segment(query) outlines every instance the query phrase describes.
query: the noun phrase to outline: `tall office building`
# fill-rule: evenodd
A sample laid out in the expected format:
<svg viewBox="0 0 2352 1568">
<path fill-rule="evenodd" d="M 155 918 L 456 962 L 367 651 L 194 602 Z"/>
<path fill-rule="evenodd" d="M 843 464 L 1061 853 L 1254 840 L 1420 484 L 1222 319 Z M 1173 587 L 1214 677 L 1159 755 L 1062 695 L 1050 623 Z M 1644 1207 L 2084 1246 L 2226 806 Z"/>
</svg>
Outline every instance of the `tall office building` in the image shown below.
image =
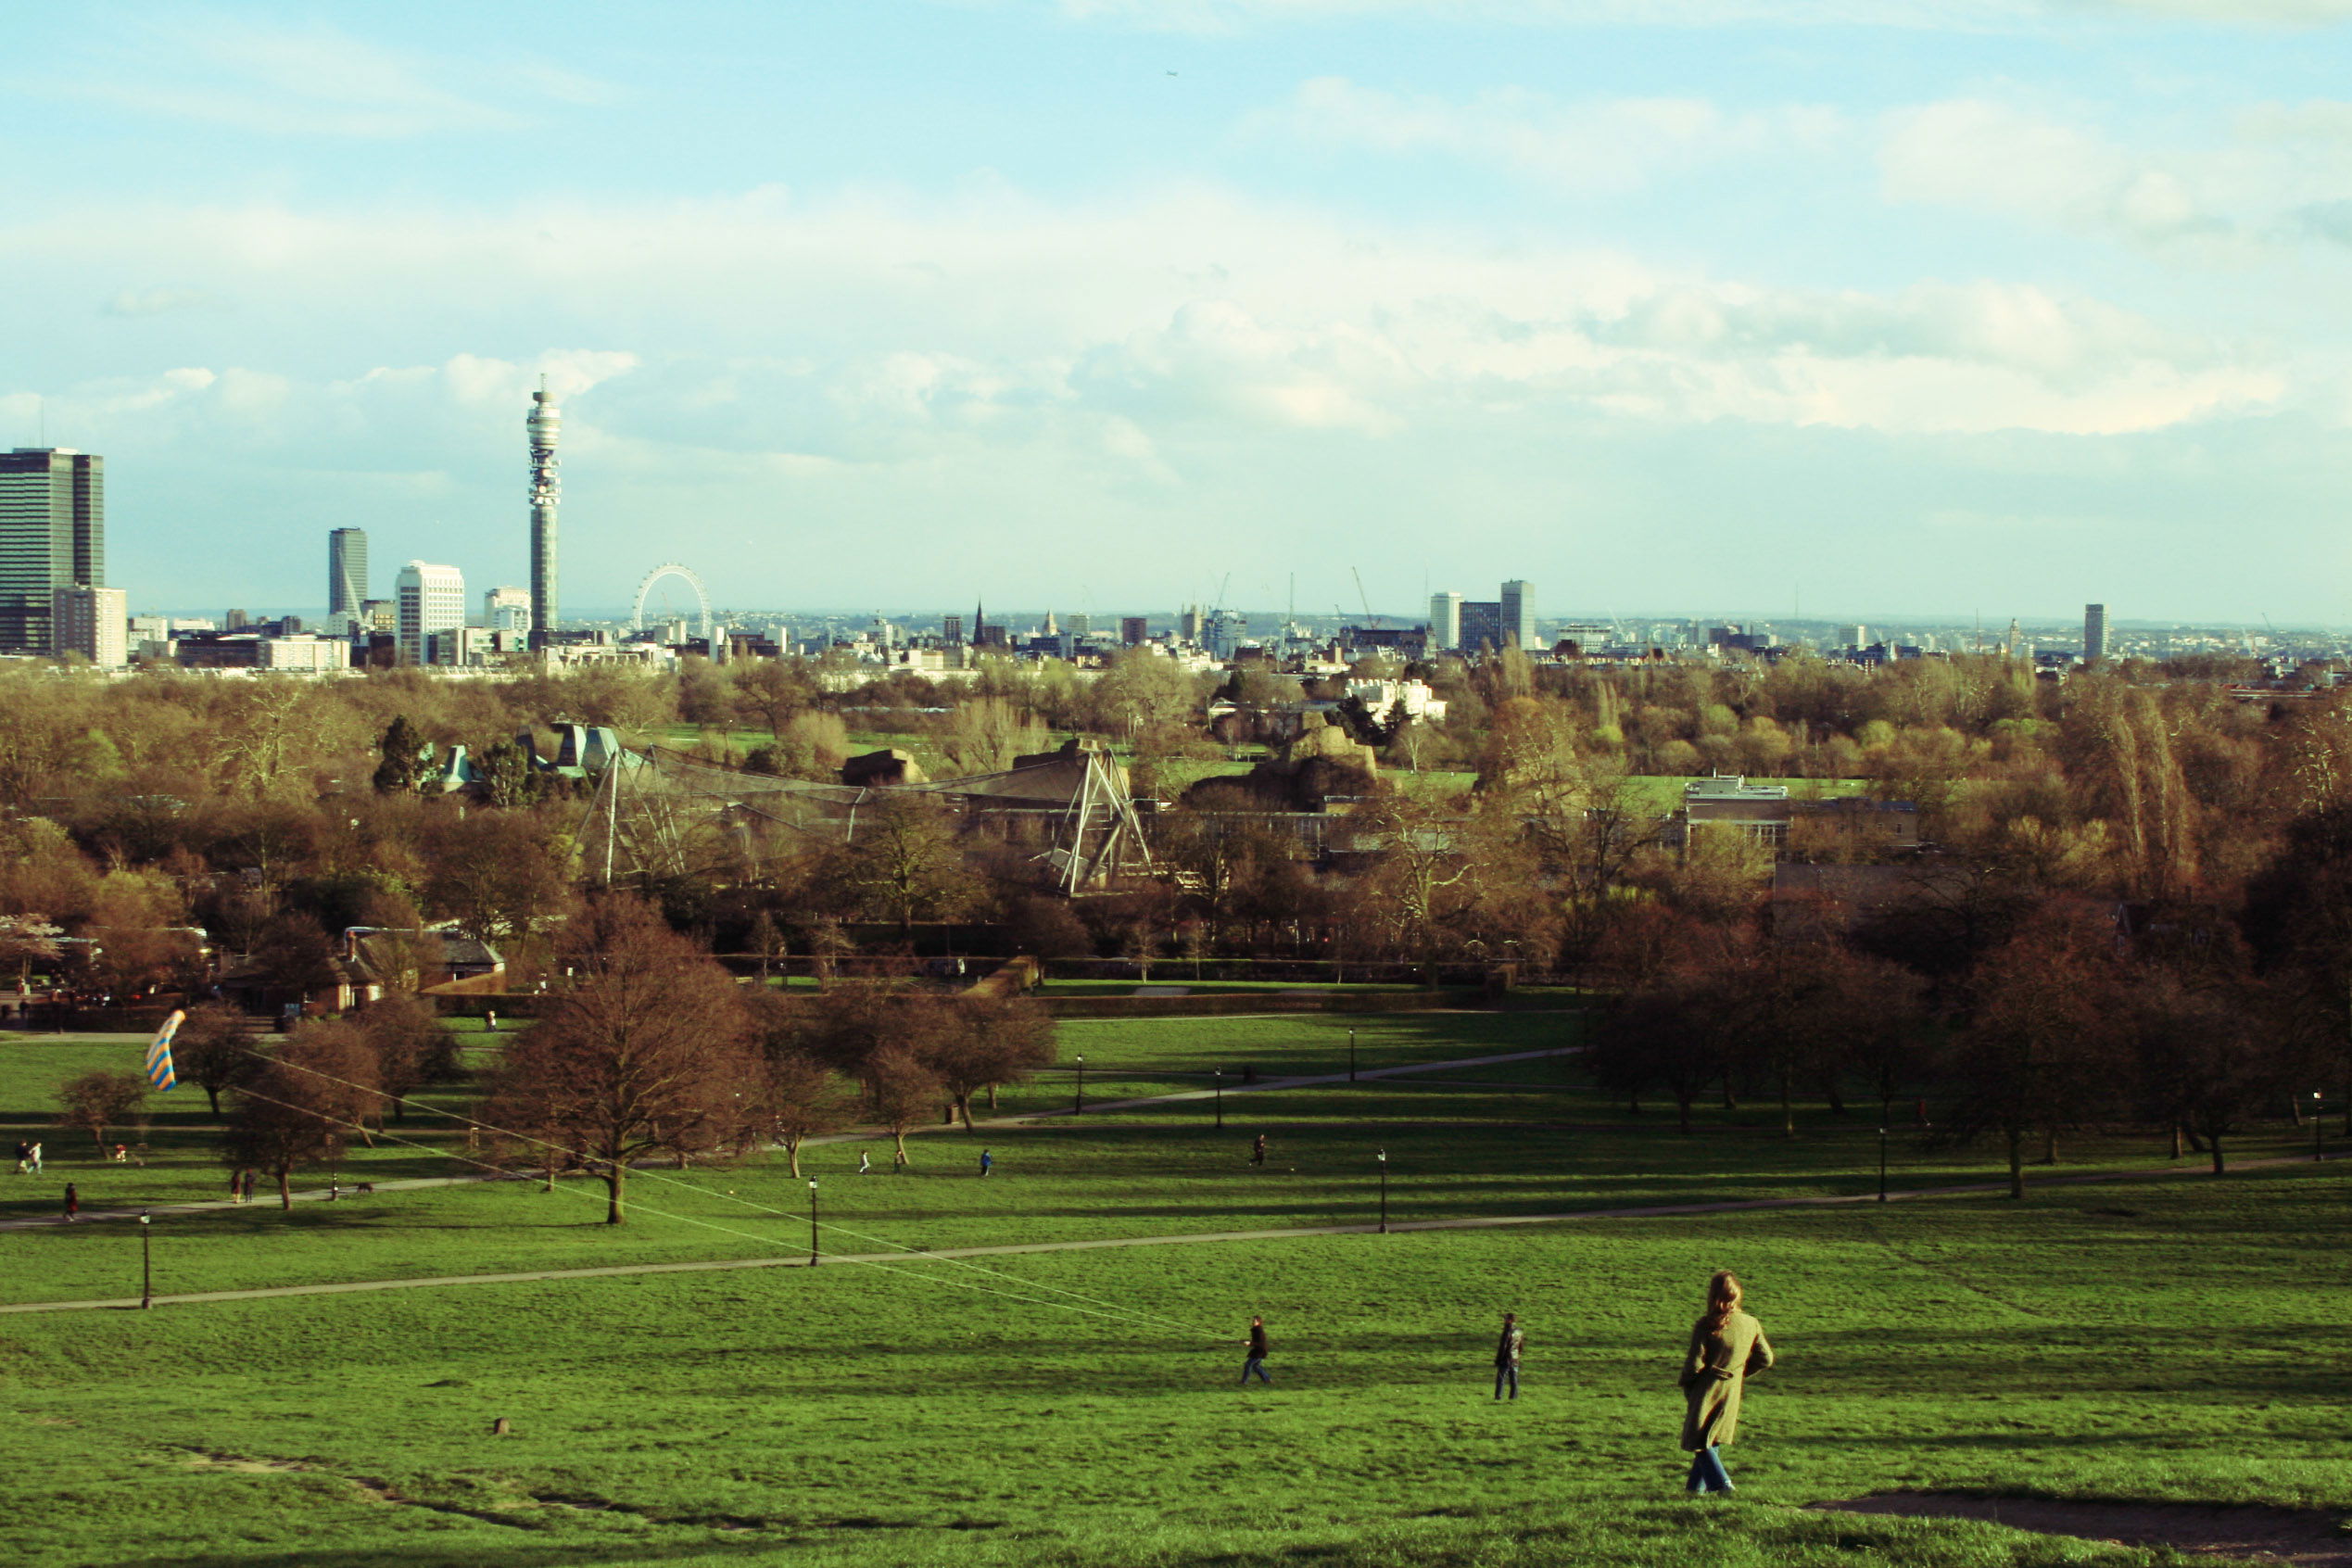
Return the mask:
<svg viewBox="0 0 2352 1568">
<path fill-rule="evenodd" d="M 1430 603 L 1430 620 L 1427 646 L 1433 651 L 1453 651 L 1461 647 L 1461 617 L 1463 596 L 1457 592 L 1441 592 L 1433 595 Z"/>
<path fill-rule="evenodd" d="M 1148 639 L 1148 619 L 1143 616 L 1125 616 L 1120 618 L 1120 641 L 1123 646 L 1132 647 L 1143 645 Z"/>
<path fill-rule="evenodd" d="M 91 586 L 68 586 L 53 590 L 51 612 L 51 648 L 56 653 L 77 653 L 102 669 L 120 669 L 129 663 L 127 593 L 123 589 Z"/>
<path fill-rule="evenodd" d="M 501 586 L 485 591 L 483 626 L 489 630 L 528 634 L 532 626 L 531 611 L 532 596 L 528 589 L 513 586 Z"/>
<path fill-rule="evenodd" d="M 1500 585 L 1500 614 L 1503 638 L 1524 650 L 1536 649 L 1531 584 L 1524 580 L 1507 580 Z"/>
<path fill-rule="evenodd" d="M 39 652 L 51 651 L 54 596 L 59 588 L 100 586 L 104 580 L 103 458 L 63 449 L 19 449 L 0 455 L 0 652 Z"/>
<path fill-rule="evenodd" d="M 2108 645 L 2105 609 L 2103 603 L 2086 604 L 2084 618 L 2084 661 L 2093 664 L 2108 658 Z"/>
<path fill-rule="evenodd" d="M 465 625 L 465 589 L 462 572 L 456 567 L 412 561 L 401 569 L 395 581 L 398 613 L 397 645 L 401 664 L 421 664 L 434 662 L 434 639 L 436 634 L 452 631 Z"/>
<path fill-rule="evenodd" d="M 369 583 L 368 544 L 365 530 L 354 527 L 332 529 L 329 536 L 329 570 L 328 619 L 331 626 L 337 625 L 337 616 L 357 620 L 368 598 Z"/>
<path fill-rule="evenodd" d="M 556 398 L 546 389 L 544 376 L 526 419 L 530 458 L 531 498 L 530 585 L 531 646 L 543 647 L 553 636 L 558 612 L 557 512 L 561 494 L 558 452 L 562 415 Z"/>
</svg>

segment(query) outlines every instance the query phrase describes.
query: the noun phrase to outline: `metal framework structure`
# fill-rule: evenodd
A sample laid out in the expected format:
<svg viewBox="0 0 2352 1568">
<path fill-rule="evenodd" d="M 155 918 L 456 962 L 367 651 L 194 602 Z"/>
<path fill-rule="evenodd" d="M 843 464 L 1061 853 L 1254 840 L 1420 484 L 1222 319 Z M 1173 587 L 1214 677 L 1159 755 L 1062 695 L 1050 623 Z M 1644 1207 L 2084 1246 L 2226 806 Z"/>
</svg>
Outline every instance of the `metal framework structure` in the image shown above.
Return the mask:
<svg viewBox="0 0 2352 1568">
<path fill-rule="evenodd" d="M 601 884 L 689 878 L 723 879 L 771 855 L 814 845 L 854 846 L 866 841 L 888 820 L 887 803 L 911 798 L 935 802 L 961 835 L 975 835 L 1031 851 L 1027 857 L 1056 891 L 1070 897 L 1106 890 L 1121 875 L 1151 870 L 1149 851 L 1122 766 L 1105 750 L 1073 743 L 1058 752 L 1027 759 L 1003 772 L 914 785 L 854 786 L 788 779 L 722 767 L 660 746 L 626 754 L 626 763 L 604 768 L 576 834 L 588 879 Z"/>
<path fill-rule="evenodd" d="M 678 563 L 665 563 L 651 571 L 640 583 L 635 600 L 630 625 L 633 631 L 644 630 L 644 610 L 647 598 L 653 584 L 664 576 L 675 575 L 682 578 L 692 588 L 700 605 L 700 632 L 706 641 L 712 637 L 714 622 L 710 598 L 701 577 L 688 567 Z"/>
</svg>

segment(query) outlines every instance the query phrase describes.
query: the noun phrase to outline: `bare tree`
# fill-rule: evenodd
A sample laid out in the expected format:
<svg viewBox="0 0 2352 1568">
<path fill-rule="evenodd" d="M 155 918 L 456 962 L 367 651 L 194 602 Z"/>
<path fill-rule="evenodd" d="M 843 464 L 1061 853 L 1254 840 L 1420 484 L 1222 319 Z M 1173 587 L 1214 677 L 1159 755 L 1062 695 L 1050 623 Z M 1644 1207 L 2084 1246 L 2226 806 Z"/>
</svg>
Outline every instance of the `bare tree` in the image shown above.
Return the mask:
<svg viewBox="0 0 2352 1568">
<path fill-rule="evenodd" d="M 252 1072 L 258 1062 L 244 1014 L 233 1006 L 220 1003 L 204 1003 L 189 1008 L 171 1043 L 176 1076 L 203 1089 L 209 1102 L 211 1114 L 217 1118 L 221 1113 L 221 1095 Z"/>
<path fill-rule="evenodd" d="M 146 1080 L 138 1072 L 99 1070 L 84 1073 L 66 1082 L 57 1092 L 63 1126 L 89 1131 L 103 1154 L 107 1128 L 132 1121 L 143 1109 L 148 1090 Z"/>
<path fill-rule="evenodd" d="M 449 1081 L 462 1070 L 455 1038 L 430 1007 L 413 996 L 395 993 L 370 1004 L 358 1018 L 360 1031 L 374 1055 L 377 1082 L 389 1101 L 394 1119 L 404 1119 L 404 1100 L 424 1084 Z"/>
<path fill-rule="evenodd" d="M 892 1133 L 896 1157 L 901 1164 L 908 1162 L 904 1137 L 909 1129 L 929 1119 L 946 1097 L 946 1092 L 937 1074 L 911 1048 L 893 1043 L 878 1053 L 868 1067 L 871 1101 L 878 1120 Z"/>
<path fill-rule="evenodd" d="M 784 1147 L 792 1177 L 802 1175 L 798 1157 L 806 1139 L 830 1132 L 847 1122 L 854 1107 L 854 1098 L 845 1082 L 820 1060 L 800 1052 L 787 1051 L 768 1056 L 755 1103 L 759 1120 L 766 1134 Z"/>
<path fill-rule="evenodd" d="M 613 896 L 592 904 L 568 929 L 562 955 L 577 971 L 575 984 L 541 1020 L 512 1041 L 494 1080 L 484 1119 L 497 1125 L 539 1130 L 590 1163 L 608 1193 L 607 1224 L 623 1223 L 629 1162 L 659 1150 L 687 1157 L 726 1149 L 740 1132 L 748 1093 L 755 1099 L 760 1079 L 735 985 L 723 970 L 636 899 Z"/>
</svg>

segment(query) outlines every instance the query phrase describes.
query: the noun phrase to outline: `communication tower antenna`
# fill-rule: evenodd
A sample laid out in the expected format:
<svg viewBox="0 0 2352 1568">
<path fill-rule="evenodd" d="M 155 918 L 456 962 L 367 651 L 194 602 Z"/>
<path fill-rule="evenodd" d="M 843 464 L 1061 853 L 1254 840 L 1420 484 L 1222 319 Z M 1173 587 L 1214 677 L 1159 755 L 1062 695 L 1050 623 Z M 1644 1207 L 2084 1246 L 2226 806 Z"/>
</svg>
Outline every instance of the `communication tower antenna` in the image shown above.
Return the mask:
<svg viewBox="0 0 2352 1568">
<path fill-rule="evenodd" d="M 557 523 L 560 496 L 559 448 L 561 432 L 561 408 L 556 397 L 548 390 L 544 373 L 525 422 L 529 446 L 531 530 L 530 547 L 531 647 L 541 648 L 551 639 L 558 613 L 559 587 Z"/>
</svg>

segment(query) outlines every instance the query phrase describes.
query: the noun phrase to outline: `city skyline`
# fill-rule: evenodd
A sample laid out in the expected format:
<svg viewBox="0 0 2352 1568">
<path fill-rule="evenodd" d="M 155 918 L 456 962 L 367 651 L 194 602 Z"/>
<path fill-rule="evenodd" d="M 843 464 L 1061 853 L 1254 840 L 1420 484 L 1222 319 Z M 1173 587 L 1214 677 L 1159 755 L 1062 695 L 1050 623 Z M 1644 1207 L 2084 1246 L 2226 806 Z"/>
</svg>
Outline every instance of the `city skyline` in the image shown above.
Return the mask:
<svg viewBox="0 0 2352 1568">
<path fill-rule="evenodd" d="M 659 35 L 424 6 L 398 20 L 332 29 L 290 7 L 29 19 L 9 133 L 53 178 L 46 205 L 6 224 L 22 312 L 0 399 L 0 442 L 107 454 L 116 582 L 132 601 L 306 602 L 322 517 L 368 531 L 384 559 L 449 561 L 474 582 L 529 582 L 513 427 L 541 375 L 565 407 L 567 587 L 579 604 L 615 603 L 660 560 L 683 560 L 748 601 L 1132 604 L 1233 601 L 1356 604 L 1352 571 L 1385 613 L 1524 571 L 1559 613 L 1804 602 L 1825 618 L 2064 620 L 2095 599 L 2184 624 L 2352 624 L 2352 542 L 2338 538 L 2352 151 L 2343 6 L 2004 2 L 1874 8 L 1879 26 L 1830 5 L 1688 0 L 1647 28 L 1601 5 L 907 5 L 784 21 L 744 6 L 687 6 Z"/>
</svg>

